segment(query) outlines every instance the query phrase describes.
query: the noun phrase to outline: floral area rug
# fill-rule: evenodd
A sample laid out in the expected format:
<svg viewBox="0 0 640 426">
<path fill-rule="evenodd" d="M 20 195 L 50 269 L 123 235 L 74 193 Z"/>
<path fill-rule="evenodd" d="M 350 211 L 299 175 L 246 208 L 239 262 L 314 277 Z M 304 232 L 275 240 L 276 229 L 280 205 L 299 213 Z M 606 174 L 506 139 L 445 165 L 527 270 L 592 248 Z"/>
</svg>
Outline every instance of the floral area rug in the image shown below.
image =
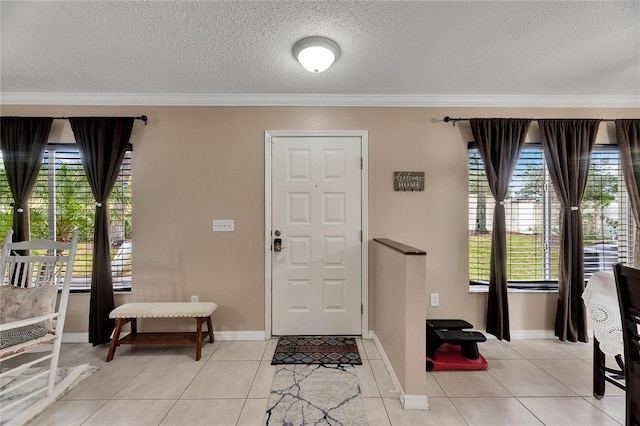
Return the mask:
<svg viewBox="0 0 640 426">
<path fill-rule="evenodd" d="M 266 413 L 265 424 L 281 426 L 286 425 L 340 425 L 357 426 L 369 424 L 354 365 L 325 365 L 311 364 L 309 365 L 284 365 L 279 367 L 275 375 Z"/>
<path fill-rule="evenodd" d="M 9 409 L 1 408 L 0 422 L 1 426 L 24 425 L 47 408 L 51 404 L 83 380 L 95 372 L 99 368 L 85 364 L 75 367 L 59 367 L 56 372 L 56 382 L 53 394 L 48 397 L 43 393 L 26 400 Z M 47 379 L 46 375 L 1 396 L 0 403 L 0 408 L 8 406 L 13 401 L 18 400 L 29 393 L 34 389 L 40 388 L 46 384 Z M 28 381 L 30 377 L 34 376 L 45 369 L 33 367 L 28 369 L 18 378 L 3 378 L 0 384 L 0 390 L 5 391 L 18 385 L 20 381 Z"/>
<path fill-rule="evenodd" d="M 271 364 L 273 365 L 284 364 L 349 364 L 362 365 L 355 338 L 351 337 L 331 336 L 288 336 L 279 338 Z"/>
</svg>

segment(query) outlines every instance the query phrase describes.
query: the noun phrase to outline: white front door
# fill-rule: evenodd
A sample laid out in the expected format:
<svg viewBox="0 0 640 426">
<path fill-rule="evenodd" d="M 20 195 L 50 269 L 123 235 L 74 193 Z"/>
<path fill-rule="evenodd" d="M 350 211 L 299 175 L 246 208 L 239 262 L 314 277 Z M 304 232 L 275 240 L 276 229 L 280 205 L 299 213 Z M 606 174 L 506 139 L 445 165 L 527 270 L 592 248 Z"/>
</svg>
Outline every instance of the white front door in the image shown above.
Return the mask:
<svg viewBox="0 0 640 426">
<path fill-rule="evenodd" d="M 362 180 L 362 142 L 360 137 L 342 136 L 316 136 L 294 137 L 272 137 L 272 187 L 271 191 L 272 335 L 279 335 L 362 335 L 361 307 L 362 303 L 362 207 L 361 202 Z M 280 242 L 281 251 L 277 251 L 277 242 Z"/>
</svg>

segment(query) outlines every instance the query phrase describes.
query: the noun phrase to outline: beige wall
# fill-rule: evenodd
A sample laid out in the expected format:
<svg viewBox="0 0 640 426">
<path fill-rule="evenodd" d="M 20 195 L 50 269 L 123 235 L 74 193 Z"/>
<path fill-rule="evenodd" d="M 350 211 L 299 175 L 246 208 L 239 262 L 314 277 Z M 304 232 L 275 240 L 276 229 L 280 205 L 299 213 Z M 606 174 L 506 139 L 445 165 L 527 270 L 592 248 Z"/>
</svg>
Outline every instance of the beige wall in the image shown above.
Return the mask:
<svg viewBox="0 0 640 426">
<path fill-rule="evenodd" d="M 134 288 L 132 294 L 116 296 L 116 304 L 132 301 L 188 301 L 190 295 L 198 294 L 201 300 L 213 300 L 220 306 L 214 317 L 216 330 L 235 331 L 264 331 L 264 130 L 368 130 L 369 137 L 369 236 L 388 238 L 426 250 L 427 291 L 440 293 L 440 308 L 428 308 L 427 318 L 457 317 L 466 319 L 481 329 L 484 325 L 486 295 L 468 293 L 467 262 L 467 142 L 473 138 L 467 122 L 454 127 L 441 121 L 444 116 L 523 117 L 639 118 L 638 109 L 398 108 L 333 107 L 134 107 L 8 106 L 1 106 L 1 114 L 32 116 L 149 115 L 148 127 L 136 120 L 131 140 L 134 147 L 134 236 Z M 512 330 L 552 329 L 555 310 L 555 294 L 509 294 Z M 427 189 L 419 193 L 394 192 L 392 184 L 393 171 L 425 171 Z M 72 295 L 66 332 L 83 332 L 87 330 L 88 295 Z M 67 121 L 55 120 L 50 142 L 71 142 L 73 138 Z M 211 233 L 211 221 L 215 218 L 235 220 L 235 233 Z M 598 137 L 601 144 L 615 139 L 613 123 L 602 123 Z M 537 125 L 533 123 L 528 139 L 537 140 Z"/>
</svg>

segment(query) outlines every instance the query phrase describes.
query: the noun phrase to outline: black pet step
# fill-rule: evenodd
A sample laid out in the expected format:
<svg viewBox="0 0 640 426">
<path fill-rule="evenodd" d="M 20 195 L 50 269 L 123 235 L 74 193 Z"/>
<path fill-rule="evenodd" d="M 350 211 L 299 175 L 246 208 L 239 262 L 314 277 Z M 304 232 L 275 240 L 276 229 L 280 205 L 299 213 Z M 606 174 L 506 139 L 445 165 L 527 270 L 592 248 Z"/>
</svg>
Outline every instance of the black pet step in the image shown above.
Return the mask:
<svg viewBox="0 0 640 426">
<path fill-rule="evenodd" d="M 427 328 L 435 329 L 440 330 L 458 330 L 469 329 L 473 328 L 473 325 L 464 320 L 456 319 L 427 319 L 426 322 Z"/>
<path fill-rule="evenodd" d="M 457 319 L 437 319 L 435 320 L 426 320 L 427 328 L 426 332 L 427 346 L 427 357 L 434 359 L 437 350 L 441 345 L 446 343 L 460 346 L 463 356 L 469 359 L 475 360 L 479 358 L 479 353 L 477 343 L 486 341 L 486 337 L 482 333 L 474 331 L 466 331 L 463 329 L 474 328 L 471 324 L 463 320 Z"/>
</svg>

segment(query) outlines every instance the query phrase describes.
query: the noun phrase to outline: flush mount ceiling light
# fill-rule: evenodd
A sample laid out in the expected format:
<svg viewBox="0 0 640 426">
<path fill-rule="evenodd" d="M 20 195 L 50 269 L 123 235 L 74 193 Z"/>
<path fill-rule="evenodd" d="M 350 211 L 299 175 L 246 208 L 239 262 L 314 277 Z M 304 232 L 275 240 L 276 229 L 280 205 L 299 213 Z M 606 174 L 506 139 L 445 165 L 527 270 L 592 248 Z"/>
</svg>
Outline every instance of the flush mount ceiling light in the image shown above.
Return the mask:
<svg viewBox="0 0 640 426">
<path fill-rule="evenodd" d="M 324 71 L 330 67 L 335 60 L 339 57 L 340 51 L 339 46 L 333 41 L 327 38 L 321 37 L 310 37 L 301 40 L 296 43 L 293 48 L 293 55 L 302 65 L 307 70 L 314 73 L 319 73 Z"/>
</svg>

